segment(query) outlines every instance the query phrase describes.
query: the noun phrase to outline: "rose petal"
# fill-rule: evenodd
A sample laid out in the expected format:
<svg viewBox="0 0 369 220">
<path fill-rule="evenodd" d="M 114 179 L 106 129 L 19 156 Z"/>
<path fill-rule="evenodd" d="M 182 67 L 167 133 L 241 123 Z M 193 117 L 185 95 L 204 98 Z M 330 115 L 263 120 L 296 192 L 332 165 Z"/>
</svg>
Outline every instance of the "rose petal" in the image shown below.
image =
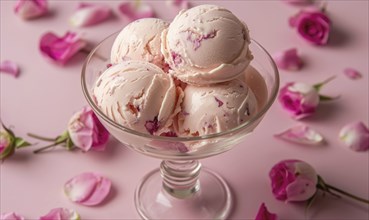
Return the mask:
<svg viewBox="0 0 369 220">
<path fill-rule="evenodd" d="M 22 18 L 25 19 L 30 19 L 42 16 L 43 15 L 47 14 L 48 11 L 47 2 L 46 0 L 18 0 L 15 5 L 14 10 L 14 12 Z"/>
<path fill-rule="evenodd" d="M 278 134 L 273 135 L 280 139 L 291 142 L 299 144 L 310 145 L 320 145 L 324 144 L 324 140 L 323 136 L 314 130 L 307 126 L 302 124 L 298 124 L 300 125 L 295 126 L 284 131 Z"/>
<path fill-rule="evenodd" d="M 18 77 L 20 72 L 19 69 L 18 65 L 14 62 L 13 61 L 5 60 L 0 63 L 0 72 L 7 73 L 15 77 Z"/>
<path fill-rule="evenodd" d="M 138 19 L 145 18 L 154 17 L 154 11 L 150 5 L 137 1 L 128 1 L 130 2 L 125 2 L 119 5 L 119 10 L 129 21 L 133 21 Z"/>
<path fill-rule="evenodd" d="M 308 179 L 302 178 L 297 177 L 295 181 L 290 184 L 286 187 L 287 199 L 286 201 L 305 201 L 311 198 L 315 193 L 317 190 L 316 185 L 317 184 L 312 181 Z"/>
<path fill-rule="evenodd" d="M 312 0 L 281 0 L 289 4 L 298 5 L 304 5 L 311 4 L 312 2 Z"/>
<path fill-rule="evenodd" d="M 344 70 L 344 74 L 351 79 L 358 79 L 362 77 L 362 75 L 356 70 L 352 68 L 347 68 L 345 69 Z"/>
<path fill-rule="evenodd" d="M 70 21 L 73 26 L 80 27 L 90 26 L 96 24 L 100 23 L 108 19 L 111 15 L 111 8 L 105 5 L 92 4 L 80 3 L 77 10 L 72 16 L 70 19 Z"/>
<path fill-rule="evenodd" d="M 51 210 L 45 215 L 40 217 L 39 220 L 80 220 L 80 217 L 78 213 L 73 210 L 68 209 L 64 208 L 55 208 Z"/>
<path fill-rule="evenodd" d="M 260 206 L 259 210 L 255 218 L 255 220 L 277 220 L 278 218 L 276 214 L 272 213 L 271 213 L 268 211 L 266 205 L 265 207 L 265 203 L 262 203 Z"/>
<path fill-rule="evenodd" d="M 3 220 L 24 220 L 24 217 L 22 216 L 20 216 L 14 212 L 9 212 L 11 213 L 3 213 L 0 215 L 0 219 Z"/>
<path fill-rule="evenodd" d="M 170 6 L 175 7 L 178 11 L 181 10 L 190 8 L 190 4 L 188 0 L 167 0 L 166 2 L 168 6 Z"/>
<path fill-rule="evenodd" d="M 57 63 L 64 64 L 73 56 L 83 48 L 88 44 L 83 40 L 75 33 L 71 32 L 67 32 L 63 37 L 57 37 L 54 33 L 48 32 L 41 37 L 39 47 L 42 54 L 46 57 Z"/>
<path fill-rule="evenodd" d="M 303 64 L 303 63 L 300 57 L 298 56 L 296 48 L 292 48 L 287 50 L 276 53 L 273 57 L 274 61 L 275 61 L 278 68 L 286 70 L 299 70 L 302 68 Z"/>
<path fill-rule="evenodd" d="M 71 179 L 65 184 L 64 189 L 65 193 L 70 200 L 86 206 L 91 206 L 100 204 L 107 196 L 109 194 L 111 186 L 111 182 L 110 180 L 95 173 L 83 173 L 77 176 L 76 176 Z"/>
<path fill-rule="evenodd" d="M 352 150 L 357 151 L 367 151 L 369 148 L 369 130 L 367 126 L 364 123 L 360 122 L 355 122 L 346 125 L 340 130 L 339 135 L 340 140 L 342 140 L 345 144 L 347 146 Z"/>
</svg>

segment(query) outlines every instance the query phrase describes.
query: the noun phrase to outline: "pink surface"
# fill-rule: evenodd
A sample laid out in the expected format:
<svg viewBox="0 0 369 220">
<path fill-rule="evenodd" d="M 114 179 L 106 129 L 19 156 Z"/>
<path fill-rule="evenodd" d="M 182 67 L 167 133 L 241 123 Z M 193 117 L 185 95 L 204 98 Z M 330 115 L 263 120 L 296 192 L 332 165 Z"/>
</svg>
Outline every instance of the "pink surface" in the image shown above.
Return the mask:
<svg viewBox="0 0 369 220">
<path fill-rule="evenodd" d="M 338 100 L 322 105 L 313 117 L 303 120 L 306 124 L 319 131 L 326 137 L 328 144 L 322 147 L 309 147 L 290 144 L 273 138 L 273 134 L 281 131 L 295 124 L 280 107 L 279 103 L 275 103 L 256 131 L 231 151 L 202 161 L 204 165 L 220 173 L 232 187 L 236 200 L 236 204 L 230 219 L 254 219 L 261 203 L 265 202 L 269 210 L 278 214 L 281 219 L 305 219 L 304 206 L 300 204 L 288 204 L 275 200 L 271 192 L 268 172 L 273 165 L 283 159 L 301 159 L 309 162 L 326 181 L 338 187 L 369 199 L 369 163 L 368 152 L 358 153 L 346 149 L 337 137 L 341 127 L 354 120 L 361 120 L 368 125 L 368 1 L 329 1 L 328 8 L 334 28 L 330 45 L 323 47 L 312 46 L 301 39 L 287 24 L 287 18 L 299 9 L 278 1 L 217 1 L 217 4 L 227 7 L 248 24 L 252 37 L 260 42 L 271 53 L 297 46 L 307 64 L 300 72 L 291 72 L 281 71 L 281 86 L 290 81 L 313 83 L 321 81 L 333 75 L 337 75 L 336 79 L 328 84 L 323 90 L 326 94 L 342 96 Z M 133 200 L 134 190 L 140 179 L 150 170 L 159 166 L 160 161 L 140 155 L 122 146 L 112 138 L 106 152 L 67 152 L 60 148 L 38 155 L 32 155 L 32 148 L 17 151 L 15 156 L 1 164 L 1 194 L 0 212 L 9 212 L 14 211 L 30 219 L 35 219 L 56 207 L 72 208 L 79 212 L 83 219 L 138 219 Z M 14 1 L 1 1 L 1 53 L 0 60 L 13 60 L 20 64 L 21 74 L 18 79 L 1 73 L 1 118 L 6 125 L 10 125 L 18 136 L 26 137 L 27 131 L 52 137 L 63 132 L 71 115 L 86 104 L 80 85 L 80 71 L 85 54 L 78 54 L 70 63 L 63 67 L 47 62 L 38 51 L 39 36 L 49 30 L 61 35 L 68 30 L 83 32 L 86 39 L 95 44 L 111 33 L 117 31 L 126 24 L 118 14 L 117 6 L 121 1 L 105 1 L 114 8 L 116 17 L 104 23 L 92 27 L 78 29 L 70 27 L 68 20 L 78 3 L 70 1 L 50 1 L 51 14 L 39 19 L 25 22 L 14 15 L 13 10 Z M 69 202 L 62 192 L 63 184 L 72 177 L 86 171 L 99 172 L 113 181 L 113 189 L 107 201 L 98 207 L 86 207 Z M 369 207 L 346 199 L 337 199 L 327 196 L 318 200 L 308 212 L 307 217 L 313 219 L 369 219 Z M 159 18 L 172 19 L 175 13 L 167 9 L 164 1 L 150 1 Z M 357 68 L 363 75 L 363 79 L 351 80 L 344 76 L 343 70 L 348 67 Z M 33 144 L 38 141 L 28 138 Z M 196 4 L 204 3 L 196 0 Z M 41 146 L 47 143 L 37 143 Z"/>
</svg>

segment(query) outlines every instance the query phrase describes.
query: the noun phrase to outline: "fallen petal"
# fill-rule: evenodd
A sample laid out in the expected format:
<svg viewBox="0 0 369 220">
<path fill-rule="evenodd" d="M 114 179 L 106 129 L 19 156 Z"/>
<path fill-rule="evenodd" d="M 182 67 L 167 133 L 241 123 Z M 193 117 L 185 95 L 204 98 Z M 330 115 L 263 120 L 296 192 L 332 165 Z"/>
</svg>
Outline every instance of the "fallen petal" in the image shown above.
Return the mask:
<svg viewBox="0 0 369 220">
<path fill-rule="evenodd" d="M 314 130 L 307 126 L 302 124 L 298 124 L 300 125 L 295 126 L 284 131 L 282 133 L 276 134 L 274 136 L 280 139 L 291 142 L 299 144 L 310 145 L 320 145 L 324 144 L 324 140 L 323 136 Z"/>
<path fill-rule="evenodd" d="M 262 203 L 257 214 L 255 218 L 255 220 L 277 220 L 278 218 L 276 214 L 272 213 L 270 213 L 267 209 L 267 208 L 264 203 Z"/>
<path fill-rule="evenodd" d="M 3 213 L 0 215 L 0 219 L 3 220 L 24 220 L 24 217 L 18 215 L 14 212 L 9 212 L 11 213 Z"/>
<path fill-rule="evenodd" d="M 362 77 L 362 75 L 356 70 L 352 68 L 347 68 L 345 69 L 344 70 L 344 74 L 351 79 L 358 79 Z"/>
<path fill-rule="evenodd" d="M 311 4 L 312 2 L 312 0 L 281 0 L 289 4 L 298 5 L 304 5 Z"/>
<path fill-rule="evenodd" d="M 73 56 L 83 48 L 88 44 L 83 40 L 75 33 L 71 32 L 67 32 L 63 37 L 57 37 L 54 33 L 48 32 L 41 37 L 39 47 L 41 52 L 44 56 L 57 63 L 64 64 Z"/>
<path fill-rule="evenodd" d="M 45 0 L 18 0 L 15 5 L 14 10 L 14 12 L 22 18 L 25 19 L 32 19 L 44 15 L 48 12 L 47 1 Z"/>
<path fill-rule="evenodd" d="M 0 72 L 7 73 L 15 77 L 18 77 L 20 72 L 19 69 L 18 65 L 14 62 L 13 61 L 5 60 L 0 63 Z"/>
<path fill-rule="evenodd" d="M 64 191 L 67 196 L 71 201 L 82 204 L 82 205 L 91 206 L 100 204 L 107 196 L 109 194 L 111 186 L 111 181 L 106 178 L 94 173 L 83 173 L 74 177 L 67 182 L 64 187 Z"/>
<path fill-rule="evenodd" d="M 296 48 L 292 48 L 287 50 L 276 53 L 273 57 L 274 61 L 275 61 L 278 68 L 286 70 L 299 70 L 302 68 L 303 64 L 302 60 L 301 59 L 298 55 L 297 50 Z"/>
<path fill-rule="evenodd" d="M 369 130 L 367 126 L 364 123 L 360 122 L 355 122 L 346 125 L 340 130 L 339 135 L 340 140 L 342 140 L 345 144 L 348 147 L 352 150 L 357 151 L 367 151 L 369 148 Z"/>
<path fill-rule="evenodd" d="M 150 5 L 137 1 L 128 1 L 130 2 L 125 2 L 119 5 L 119 10 L 122 14 L 128 18 L 128 20 L 133 21 L 138 19 L 145 18 L 154 17 L 154 11 Z"/>
<path fill-rule="evenodd" d="M 56 208 L 51 210 L 45 215 L 40 217 L 39 220 L 80 220 L 80 217 L 78 213 L 73 210 L 68 209 L 64 208 Z"/>
<path fill-rule="evenodd" d="M 105 5 L 92 4 L 80 3 L 80 4 L 77 10 L 72 16 L 70 20 L 70 21 L 73 26 L 80 27 L 90 26 L 96 24 L 100 23 L 108 19 L 111 15 L 111 8 Z"/>
</svg>

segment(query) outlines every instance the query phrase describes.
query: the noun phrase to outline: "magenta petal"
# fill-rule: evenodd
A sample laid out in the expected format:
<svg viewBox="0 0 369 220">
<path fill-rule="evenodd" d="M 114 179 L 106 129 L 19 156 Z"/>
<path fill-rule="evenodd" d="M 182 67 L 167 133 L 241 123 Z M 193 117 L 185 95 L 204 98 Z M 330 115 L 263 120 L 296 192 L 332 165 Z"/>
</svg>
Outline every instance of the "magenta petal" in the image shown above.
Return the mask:
<svg viewBox="0 0 369 220">
<path fill-rule="evenodd" d="M 154 17 L 154 11 L 150 5 L 141 2 L 135 1 L 128 1 L 130 2 L 125 2 L 119 5 L 119 10 L 122 14 L 128 18 L 128 20 L 133 21 L 138 19 L 145 18 Z"/>
<path fill-rule="evenodd" d="M 1 213 L 0 218 L 0 220 L 24 220 L 24 217 L 18 215 L 14 212 L 9 212 L 11 213 Z"/>
<path fill-rule="evenodd" d="M 344 143 L 344 144 L 352 150 L 357 151 L 367 151 L 369 148 L 369 130 L 367 126 L 364 123 L 360 122 L 354 122 L 346 125 L 340 130 L 339 137 Z"/>
<path fill-rule="evenodd" d="M 97 179 L 97 184 L 95 189 L 89 198 L 84 201 L 80 202 L 80 204 L 87 206 L 92 206 L 100 204 L 108 195 L 110 191 L 111 187 L 111 181 L 108 179 L 99 175 L 95 174 L 95 178 Z"/>
<path fill-rule="evenodd" d="M 72 16 L 70 20 L 70 21 L 73 26 L 80 27 L 89 26 L 100 23 L 108 19 L 111 15 L 111 8 L 105 5 L 92 4 L 80 3 L 80 4 L 77 10 Z"/>
<path fill-rule="evenodd" d="M 80 218 L 79 214 L 73 210 L 68 209 L 64 208 L 55 208 L 51 210 L 45 215 L 40 217 L 39 220 L 79 220 Z"/>
<path fill-rule="evenodd" d="M 7 73 L 15 77 L 18 77 L 20 72 L 19 69 L 18 65 L 14 62 L 13 61 L 5 60 L 0 63 L 0 72 Z"/>
<path fill-rule="evenodd" d="M 48 32 L 41 37 L 39 47 L 42 54 L 46 57 L 53 61 L 61 64 L 65 64 L 68 60 L 88 44 L 81 39 L 77 34 L 72 32 L 68 32 L 62 37 L 57 37 L 54 33 Z"/>
<path fill-rule="evenodd" d="M 310 145 L 320 145 L 324 144 L 324 140 L 323 136 L 314 130 L 307 126 L 302 124 L 295 126 L 284 131 L 282 133 L 276 134 L 274 136 L 283 140 L 299 144 Z"/>
<path fill-rule="evenodd" d="M 347 68 L 345 69 L 344 70 L 344 74 L 351 79 L 358 79 L 362 77 L 362 75 L 356 70 L 352 68 Z"/>
<path fill-rule="evenodd" d="M 287 50 L 276 53 L 273 57 L 274 61 L 275 61 L 278 68 L 286 70 L 299 70 L 302 68 L 303 64 L 302 60 L 301 59 L 298 55 L 296 47 L 291 49 Z"/>
<path fill-rule="evenodd" d="M 81 173 L 83 174 L 78 175 L 67 181 L 65 185 L 64 186 L 64 191 L 67 196 L 71 201 L 79 203 L 88 199 L 93 193 L 98 184 L 98 180 L 94 174 L 92 173 Z"/>
<path fill-rule="evenodd" d="M 312 2 L 312 0 L 281 0 L 289 4 L 296 5 L 304 5 L 311 4 Z"/>
<path fill-rule="evenodd" d="M 14 10 L 15 13 L 19 16 L 24 19 L 32 19 L 44 15 L 48 12 L 47 1 L 45 0 L 18 0 L 15 5 Z"/>
<path fill-rule="evenodd" d="M 267 208 L 263 202 L 260 206 L 259 210 L 255 218 L 255 220 L 277 220 L 278 218 L 276 214 L 272 213 L 270 213 L 267 209 Z"/>
</svg>

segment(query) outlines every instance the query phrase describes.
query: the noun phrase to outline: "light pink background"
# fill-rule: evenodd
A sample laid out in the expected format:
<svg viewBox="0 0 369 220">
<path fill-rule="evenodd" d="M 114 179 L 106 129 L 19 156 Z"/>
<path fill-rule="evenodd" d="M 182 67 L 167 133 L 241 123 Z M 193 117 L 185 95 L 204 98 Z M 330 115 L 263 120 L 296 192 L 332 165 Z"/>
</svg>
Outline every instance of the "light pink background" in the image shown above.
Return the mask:
<svg viewBox="0 0 369 220">
<path fill-rule="evenodd" d="M 273 138 L 273 134 L 294 125 L 297 121 L 290 119 L 277 102 L 273 106 L 263 121 L 253 134 L 229 152 L 202 161 L 204 165 L 220 173 L 232 187 L 236 200 L 236 204 L 230 219 L 253 219 L 261 203 L 265 202 L 270 211 L 277 213 L 281 219 L 305 219 L 303 204 L 289 204 L 275 200 L 271 192 L 268 172 L 275 163 L 283 159 L 302 159 L 313 165 L 321 176 L 331 184 L 360 196 L 369 198 L 368 176 L 369 162 L 368 153 L 357 153 L 346 149 L 337 137 L 340 128 L 347 123 L 358 120 L 368 123 L 368 1 L 328 1 L 328 11 L 334 27 L 330 45 L 322 47 L 312 46 L 301 39 L 287 24 L 288 17 L 298 11 L 299 7 L 289 5 L 279 1 L 258 1 L 216 1 L 217 4 L 227 7 L 248 24 L 252 37 L 263 45 L 272 53 L 293 47 L 297 47 L 306 63 L 304 69 L 298 72 L 280 71 L 282 85 L 290 81 L 299 81 L 309 83 L 316 83 L 336 74 L 337 78 L 324 88 L 323 92 L 329 95 L 341 95 L 340 99 L 321 105 L 316 115 L 302 122 L 321 132 L 326 138 L 328 145 L 321 147 L 300 146 L 283 142 Z M 39 143 L 35 147 L 18 151 L 12 158 L 1 164 L 1 212 L 15 211 L 29 219 L 35 219 L 56 207 L 72 208 L 79 212 L 83 219 L 138 219 L 133 200 L 134 190 L 140 179 L 150 170 L 159 166 L 159 160 L 146 157 L 130 150 L 111 138 L 107 152 L 68 152 L 60 148 L 43 154 L 33 155 L 31 150 L 47 144 L 28 138 L 32 143 Z M 78 54 L 64 68 L 46 61 L 38 50 L 39 37 L 48 30 L 61 35 L 69 29 L 83 34 L 93 45 L 108 35 L 124 27 L 127 23 L 118 15 L 117 6 L 121 1 L 105 1 L 114 8 L 116 17 L 102 24 L 87 28 L 76 29 L 69 25 L 68 19 L 77 5 L 78 1 L 50 1 L 51 12 L 49 16 L 30 21 L 24 21 L 15 16 L 13 12 L 14 1 L 5 1 L 1 0 L 1 60 L 13 60 L 19 63 L 22 72 L 18 79 L 1 73 L 1 118 L 18 136 L 25 137 L 28 132 L 54 137 L 62 133 L 71 115 L 86 104 L 80 85 L 80 72 L 85 54 Z M 96 171 L 110 178 L 113 183 L 113 191 L 105 203 L 97 207 L 85 207 L 72 203 L 63 195 L 62 186 L 70 177 L 85 171 Z M 369 207 L 346 199 L 337 199 L 327 196 L 318 200 L 308 212 L 307 218 L 316 219 L 369 219 Z M 158 17 L 169 20 L 173 18 L 175 12 L 169 10 L 164 1 L 149 1 L 157 13 Z M 360 80 L 351 80 L 342 75 L 345 67 L 354 67 L 364 75 Z M 206 3 L 198 0 L 194 4 Z"/>
</svg>

